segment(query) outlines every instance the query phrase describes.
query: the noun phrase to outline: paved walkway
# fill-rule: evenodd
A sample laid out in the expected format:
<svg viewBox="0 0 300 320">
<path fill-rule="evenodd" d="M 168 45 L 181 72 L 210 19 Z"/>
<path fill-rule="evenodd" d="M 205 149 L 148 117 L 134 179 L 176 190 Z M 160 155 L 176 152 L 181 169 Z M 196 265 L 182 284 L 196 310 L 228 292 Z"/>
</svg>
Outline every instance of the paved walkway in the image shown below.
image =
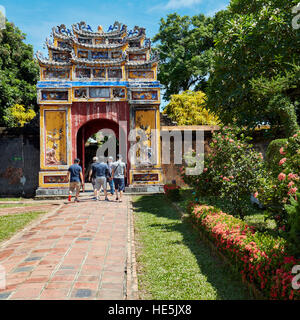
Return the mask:
<svg viewBox="0 0 300 320">
<path fill-rule="evenodd" d="M 122 203 L 102 201 L 92 201 L 90 196 L 85 196 L 82 202 L 76 203 L 64 204 L 56 213 L 48 214 L 39 222 L 0 246 L 0 264 L 6 269 L 6 290 L 0 290 L 0 299 L 18 300 L 25 299 L 57 299 L 61 300 L 92 299 L 109 300 L 125 298 L 127 243 L 127 233 L 129 196 L 125 196 Z"/>
</svg>

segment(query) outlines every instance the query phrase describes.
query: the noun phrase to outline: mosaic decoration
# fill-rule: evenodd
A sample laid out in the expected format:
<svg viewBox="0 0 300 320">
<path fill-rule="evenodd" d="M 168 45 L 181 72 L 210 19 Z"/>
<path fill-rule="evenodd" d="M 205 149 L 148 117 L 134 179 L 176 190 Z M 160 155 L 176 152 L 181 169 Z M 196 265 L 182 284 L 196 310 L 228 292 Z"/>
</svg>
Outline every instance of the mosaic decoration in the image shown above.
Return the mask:
<svg viewBox="0 0 300 320">
<path fill-rule="evenodd" d="M 102 88 L 90 88 L 89 91 L 90 98 L 110 98 L 110 88 L 106 88 L 100 87 Z"/>
<path fill-rule="evenodd" d="M 84 38 L 78 38 L 78 42 L 84 44 L 92 44 L 92 39 Z"/>
<path fill-rule="evenodd" d="M 138 161 L 137 165 L 151 165 L 152 161 L 152 147 L 151 142 L 152 136 L 152 132 L 151 130 L 156 128 L 156 110 L 136 110 L 135 116 L 136 118 L 136 126 L 137 140 L 140 144 L 137 150 L 136 154 Z"/>
<path fill-rule="evenodd" d="M 68 91 L 42 91 L 41 94 L 41 99 L 45 101 L 68 101 Z"/>
<path fill-rule="evenodd" d="M 112 91 L 113 98 L 122 99 L 126 98 L 125 97 L 125 89 L 123 88 L 113 88 Z"/>
<path fill-rule="evenodd" d="M 49 184 L 54 183 L 52 184 L 63 183 L 67 183 L 69 182 L 68 177 L 69 176 L 63 175 L 61 176 L 44 176 L 44 182 L 45 184 Z"/>
<path fill-rule="evenodd" d="M 91 58 L 94 59 L 108 59 L 108 52 L 102 51 L 97 52 L 93 51 L 91 53 Z"/>
<path fill-rule="evenodd" d="M 78 58 L 84 59 L 88 59 L 88 51 L 78 50 Z"/>
<path fill-rule="evenodd" d="M 112 52 L 111 56 L 113 60 L 114 59 L 120 59 L 122 56 L 122 52 L 120 51 L 118 52 Z"/>
<path fill-rule="evenodd" d="M 154 72 L 152 71 L 129 71 L 129 79 L 154 79 Z"/>
<path fill-rule="evenodd" d="M 45 151 L 45 166 L 58 165 L 65 165 L 67 162 L 67 151 L 65 130 L 66 126 L 66 111 L 53 111 L 47 110 L 44 115 L 45 119 L 45 136 L 46 140 Z"/>
<path fill-rule="evenodd" d="M 98 79 L 104 78 L 106 77 L 105 73 L 106 75 L 105 69 L 93 69 L 93 77 L 96 78 L 100 78 Z"/>
<path fill-rule="evenodd" d="M 85 88 L 79 88 L 81 89 L 76 89 L 74 90 L 74 94 L 75 98 L 80 99 L 86 99 L 88 96 L 87 89 Z"/>
<path fill-rule="evenodd" d="M 76 78 L 90 78 L 91 76 L 91 69 L 85 68 L 77 68 L 75 71 Z"/>
<path fill-rule="evenodd" d="M 142 182 L 155 181 L 159 181 L 159 175 L 154 173 L 146 173 L 144 174 L 133 174 L 133 178 L 134 182 Z"/>
<path fill-rule="evenodd" d="M 122 78 L 122 69 L 108 69 L 108 78 Z"/>
<path fill-rule="evenodd" d="M 69 48 L 70 46 L 69 42 L 63 41 L 58 41 L 57 44 L 59 48 Z"/>
<path fill-rule="evenodd" d="M 156 91 L 146 91 L 142 92 L 138 91 L 133 91 L 132 94 L 132 100 L 158 100 L 158 92 Z"/>
<path fill-rule="evenodd" d="M 129 54 L 129 61 L 146 61 L 146 54 Z"/>
<path fill-rule="evenodd" d="M 70 57 L 71 56 L 67 53 L 61 53 L 53 52 L 53 60 L 59 62 L 64 62 L 69 61 Z"/>
<path fill-rule="evenodd" d="M 43 75 L 45 79 L 69 79 L 70 77 L 70 69 L 64 69 L 52 68 L 48 68 L 44 70 L 44 74 Z"/>
</svg>

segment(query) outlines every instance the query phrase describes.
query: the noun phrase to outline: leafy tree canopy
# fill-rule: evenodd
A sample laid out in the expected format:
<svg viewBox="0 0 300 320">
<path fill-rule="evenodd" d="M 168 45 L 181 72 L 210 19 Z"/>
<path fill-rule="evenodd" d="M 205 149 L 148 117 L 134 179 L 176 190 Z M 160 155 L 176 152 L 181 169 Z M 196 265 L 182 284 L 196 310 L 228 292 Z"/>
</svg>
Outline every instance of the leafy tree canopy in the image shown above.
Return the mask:
<svg viewBox="0 0 300 320">
<path fill-rule="evenodd" d="M 300 56 L 300 31 L 292 28 L 292 21 L 293 17 L 292 8 L 299 0 L 232 0 L 228 10 L 229 18 L 217 34 L 214 63 L 209 82 L 208 97 L 208 106 L 220 115 L 221 120 L 225 123 L 230 123 L 234 121 L 239 125 L 245 125 L 252 127 L 262 123 L 267 123 L 271 125 L 283 125 L 287 136 L 298 130 L 297 118 L 300 82 L 299 74 Z"/>
<path fill-rule="evenodd" d="M 4 110 L 4 120 L 9 127 L 17 127 L 21 126 L 22 127 L 28 122 L 32 120 L 36 115 L 35 110 L 31 109 L 26 110 L 24 106 L 17 104 L 15 105 L 10 107 Z"/>
<path fill-rule="evenodd" d="M 0 124 L 9 126 L 13 123 L 18 123 L 18 119 L 14 121 L 9 120 L 8 112 L 11 115 L 10 111 L 5 112 L 6 109 L 11 108 L 17 104 L 25 106 L 26 110 L 37 107 L 36 96 L 36 88 L 35 86 L 38 79 L 39 71 L 38 65 L 33 57 L 33 46 L 24 43 L 25 35 L 16 27 L 12 23 L 6 22 L 6 28 L 0 31 Z M 3 118 L 5 114 L 7 118 Z"/>
<path fill-rule="evenodd" d="M 216 125 L 220 124 L 219 118 L 213 113 L 206 109 L 205 106 L 206 97 L 204 93 L 200 91 L 195 92 L 191 91 L 185 91 L 184 93 L 171 95 L 170 103 L 165 107 L 164 112 L 166 114 L 174 121 L 176 121 L 178 125 Z"/>
<path fill-rule="evenodd" d="M 191 89 L 199 90 L 204 87 L 206 82 L 213 55 L 213 22 L 211 18 L 207 18 L 202 14 L 194 17 L 182 16 L 174 13 L 167 16 L 167 19 L 160 19 L 160 28 L 158 34 L 154 37 L 153 41 L 158 42 L 156 49 L 159 53 L 161 61 L 158 79 L 164 86 L 166 90 L 164 98 L 168 100 L 172 94 L 174 94 Z"/>
</svg>

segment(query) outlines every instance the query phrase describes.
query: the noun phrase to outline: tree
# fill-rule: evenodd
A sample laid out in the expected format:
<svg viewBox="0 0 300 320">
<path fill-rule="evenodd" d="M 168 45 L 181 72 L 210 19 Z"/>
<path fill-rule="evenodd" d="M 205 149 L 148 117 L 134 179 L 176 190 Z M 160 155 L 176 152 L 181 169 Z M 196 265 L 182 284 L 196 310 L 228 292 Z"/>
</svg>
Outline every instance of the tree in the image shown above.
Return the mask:
<svg viewBox="0 0 300 320">
<path fill-rule="evenodd" d="M 31 109 L 26 110 L 24 106 L 17 104 L 15 105 L 10 107 L 4 110 L 4 120 L 9 127 L 22 127 L 27 123 L 31 121 L 36 115 L 35 110 Z"/>
<path fill-rule="evenodd" d="M 200 90 L 204 88 L 206 83 L 209 71 L 212 61 L 214 43 L 213 42 L 213 22 L 212 18 L 206 18 L 203 14 L 193 17 L 185 16 L 181 16 L 176 13 L 168 15 L 167 20 L 161 18 L 159 33 L 154 37 L 153 41 L 158 43 L 155 49 L 159 52 L 161 63 L 160 65 L 158 79 L 164 86 L 166 90 L 164 98 L 168 100 L 172 94 L 178 94 L 179 92 L 191 89 Z"/>
<path fill-rule="evenodd" d="M 23 33 L 11 23 L 6 22 L 6 28 L 0 31 L 0 125 L 9 125 L 16 122 L 8 122 L 8 115 L 6 111 L 6 117 L 4 120 L 5 111 L 7 108 L 11 108 L 17 104 L 25 106 L 27 110 L 34 108 L 37 109 L 36 94 L 36 83 L 38 79 L 39 71 L 38 65 L 33 56 L 33 46 L 24 43 L 25 38 L 25 34 Z"/>
<path fill-rule="evenodd" d="M 287 1 L 283 0 L 232 0 L 228 9 L 229 17 L 216 37 L 216 48 L 213 66 L 208 89 L 208 105 L 213 111 L 217 112 L 223 122 L 229 124 L 234 122 L 239 125 L 245 125 L 252 128 L 259 124 L 266 123 L 272 125 L 283 125 L 287 137 L 298 130 L 297 115 L 298 110 L 299 92 L 300 39 L 298 30 L 292 29 L 292 7 L 296 5 L 298 0 Z"/>
<path fill-rule="evenodd" d="M 166 114 L 174 121 L 175 121 L 180 125 L 217 125 L 221 123 L 216 115 L 205 108 L 206 102 L 206 97 L 204 93 L 200 91 L 195 92 L 191 91 L 186 91 L 180 94 L 171 95 L 170 103 L 165 107 L 164 112 Z"/>
</svg>

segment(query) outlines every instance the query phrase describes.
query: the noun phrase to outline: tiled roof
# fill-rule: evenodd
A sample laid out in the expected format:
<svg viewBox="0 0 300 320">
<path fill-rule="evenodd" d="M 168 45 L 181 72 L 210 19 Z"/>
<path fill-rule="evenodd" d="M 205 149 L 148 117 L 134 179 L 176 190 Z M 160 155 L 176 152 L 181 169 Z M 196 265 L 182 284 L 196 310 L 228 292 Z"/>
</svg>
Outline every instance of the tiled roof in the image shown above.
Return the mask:
<svg viewBox="0 0 300 320">
<path fill-rule="evenodd" d="M 94 32 L 86 30 L 80 29 L 78 28 L 78 24 L 73 24 L 72 27 L 74 33 L 84 37 L 101 38 L 120 37 L 122 37 L 126 35 L 127 30 L 127 26 L 125 24 L 123 29 L 120 28 L 121 23 L 120 25 L 119 23 L 117 30 L 115 30 L 108 32 Z M 82 26 L 81 28 L 86 28 L 87 26 L 85 23 L 81 22 Z M 114 27 L 118 26 L 116 24 L 118 22 L 115 22 L 115 23 Z"/>
<path fill-rule="evenodd" d="M 71 61 L 75 63 L 76 64 L 95 65 L 119 65 L 125 62 L 126 62 L 126 57 L 125 55 L 122 59 L 104 60 L 92 60 L 81 58 L 76 57 L 74 53 L 75 52 L 72 52 L 71 57 Z"/>
<path fill-rule="evenodd" d="M 49 39 L 46 39 L 46 44 L 49 49 L 63 52 L 71 52 L 72 50 L 72 48 L 67 48 L 57 47 L 55 46 L 51 43 L 50 43 Z"/>
<path fill-rule="evenodd" d="M 125 43 L 117 44 L 108 44 L 110 43 L 102 44 L 96 44 L 98 45 L 88 44 L 81 43 L 74 37 L 73 36 L 72 40 L 75 44 L 81 47 L 92 49 L 117 49 L 125 47 L 127 45 L 126 41 Z"/>
<path fill-rule="evenodd" d="M 43 56 L 43 55 L 39 50 L 36 54 L 36 56 L 40 64 L 46 65 L 49 66 L 70 66 L 73 64 L 70 62 L 65 62 L 51 61 Z"/>
</svg>

